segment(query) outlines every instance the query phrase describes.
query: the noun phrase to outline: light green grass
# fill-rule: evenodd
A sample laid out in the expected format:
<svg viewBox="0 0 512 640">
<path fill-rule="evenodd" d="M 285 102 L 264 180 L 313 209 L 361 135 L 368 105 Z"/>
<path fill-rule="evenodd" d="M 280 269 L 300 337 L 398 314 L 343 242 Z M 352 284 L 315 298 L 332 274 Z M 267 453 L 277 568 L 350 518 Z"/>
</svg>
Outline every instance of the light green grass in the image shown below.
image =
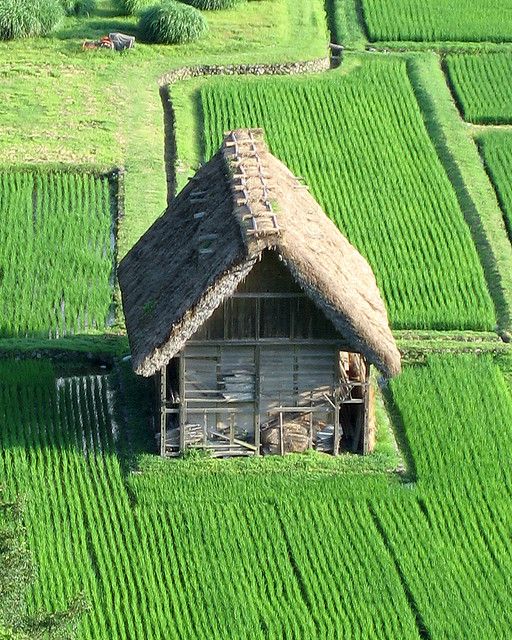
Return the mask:
<svg viewBox="0 0 512 640">
<path fill-rule="evenodd" d="M 328 21 L 332 42 L 343 46 L 350 49 L 363 49 L 367 41 L 364 29 L 364 23 L 359 0 L 327 0 L 326 5 L 328 16 Z"/>
<path fill-rule="evenodd" d="M 207 13 L 210 26 L 208 36 L 196 43 L 178 46 L 153 46 L 137 43 L 136 49 L 120 54 L 108 51 L 84 52 L 80 46 L 84 39 L 94 39 L 112 30 L 135 33 L 136 19 L 116 16 L 109 2 L 100 2 L 97 14 L 87 19 L 68 18 L 54 37 L 0 44 L 0 121 L 3 125 L 0 140 L 0 165 L 15 165 L 19 163 L 56 163 L 92 165 L 105 171 L 116 166 L 126 166 L 126 215 L 119 230 L 119 256 L 123 256 L 166 206 L 166 185 L 163 152 L 163 118 L 157 80 L 171 69 L 187 65 L 282 61 L 293 61 L 327 55 L 328 39 L 322 0 L 259 0 L 241 4 L 237 9 Z"/>
<path fill-rule="evenodd" d="M 79 623 L 78 640 L 157 638 L 277 638 L 360 637 L 369 640 L 386 640 L 449 637 L 455 628 L 460 638 L 505 637 L 512 622 L 507 586 L 512 566 L 510 535 L 511 513 L 512 397 L 500 369 L 490 357 L 433 357 L 421 366 L 408 367 L 392 384 L 389 399 L 417 485 L 401 484 L 394 475 L 364 472 L 364 461 L 351 469 L 344 461 L 316 454 L 254 460 L 164 460 L 141 453 L 151 442 L 147 430 L 148 386 L 123 368 L 107 376 L 58 376 L 48 361 L 0 362 L 0 482 L 6 487 L 6 498 L 22 494 L 29 547 L 39 571 L 26 596 L 29 612 L 62 610 L 80 590 L 91 606 Z M 279 608 L 268 606 L 278 598 Z"/>
</svg>

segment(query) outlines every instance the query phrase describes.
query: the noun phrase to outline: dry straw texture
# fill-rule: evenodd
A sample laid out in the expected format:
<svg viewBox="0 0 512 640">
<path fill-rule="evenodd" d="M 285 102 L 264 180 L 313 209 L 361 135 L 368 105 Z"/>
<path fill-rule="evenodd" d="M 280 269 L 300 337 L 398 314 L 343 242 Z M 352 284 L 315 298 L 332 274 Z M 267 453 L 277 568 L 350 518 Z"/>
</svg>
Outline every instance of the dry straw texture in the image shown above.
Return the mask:
<svg viewBox="0 0 512 640">
<path fill-rule="evenodd" d="M 225 137 L 222 149 L 202 168 L 121 262 L 118 271 L 134 368 L 138 374 L 150 376 L 172 358 L 224 300 L 233 293 L 265 250 L 276 251 L 305 292 L 334 324 L 351 347 L 360 352 L 387 375 L 394 375 L 400 371 L 400 356 L 388 324 L 387 314 L 370 266 L 327 217 L 308 191 L 283 164 L 267 151 L 261 130 L 236 130 L 235 134 L 238 144 L 234 147 L 231 134 Z M 241 174 L 245 175 L 245 197 L 241 191 Z M 251 233 L 255 221 L 260 233 Z M 269 215 L 269 203 L 276 222 Z"/>
</svg>

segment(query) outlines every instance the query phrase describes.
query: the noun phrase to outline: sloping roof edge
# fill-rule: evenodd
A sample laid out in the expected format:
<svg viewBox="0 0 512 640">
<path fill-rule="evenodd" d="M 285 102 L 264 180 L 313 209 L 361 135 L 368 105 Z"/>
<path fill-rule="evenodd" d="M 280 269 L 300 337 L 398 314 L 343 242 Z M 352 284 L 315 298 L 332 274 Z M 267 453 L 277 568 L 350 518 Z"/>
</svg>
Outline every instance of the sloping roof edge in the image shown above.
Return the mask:
<svg viewBox="0 0 512 640">
<path fill-rule="evenodd" d="M 195 306 L 187 311 L 180 321 L 171 327 L 167 340 L 146 357 L 132 362 L 135 373 L 147 377 L 156 373 L 160 368 L 166 364 L 178 353 L 193 334 L 210 318 L 213 313 L 223 302 L 227 298 L 233 294 L 242 280 L 247 276 L 255 263 L 255 259 L 249 259 L 239 263 L 232 265 L 204 294 L 198 301 Z"/>
<path fill-rule="evenodd" d="M 388 324 L 387 313 L 370 266 L 326 215 L 305 186 L 267 149 L 261 130 L 238 130 L 228 133 L 218 154 L 204 166 L 173 202 L 168 210 L 142 238 L 124 260 L 118 270 L 135 372 L 144 376 L 152 375 L 178 353 L 190 337 L 202 326 L 225 299 L 232 295 L 265 249 L 275 250 L 284 261 L 293 278 L 351 345 L 386 374 L 392 376 L 400 372 L 400 355 Z M 152 314 L 144 311 L 154 300 L 158 301 Z"/>
</svg>

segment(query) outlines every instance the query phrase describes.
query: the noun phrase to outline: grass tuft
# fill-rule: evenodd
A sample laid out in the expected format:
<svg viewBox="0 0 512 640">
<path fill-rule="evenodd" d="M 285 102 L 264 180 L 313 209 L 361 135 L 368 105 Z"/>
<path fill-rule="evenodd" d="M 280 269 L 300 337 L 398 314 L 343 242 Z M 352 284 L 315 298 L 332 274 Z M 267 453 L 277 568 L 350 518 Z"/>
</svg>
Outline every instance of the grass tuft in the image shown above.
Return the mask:
<svg viewBox="0 0 512 640">
<path fill-rule="evenodd" d="M 207 22 L 203 15 L 194 7 L 169 0 L 163 4 L 153 6 L 142 12 L 138 26 L 141 39 L 145 42 L 163 44 L 181 44 L 195 41 L 207 32 Z"/>
<path fill-rule="evenodd" d="M 97 5 L 95 0 L 61 0 L 62 6 L 67 16 L 79 16 L 79 17 L 92 15 L 95 10 Z"/>
<path fill-rule="evenodd" d="M 243 0 L 182 0 L 185 4 L 193 6 L 197 9 L 204 10 L 215 10 L 230 9 L 240 4 Z"/>
<path fill-rule="evenodd" d="M 123 15 L 137 15 L 142 11 L 155 3 L 155 0 L 114 0 L 114 5 L 117 10 Z"/>
<path fill-rule="evenodd" d="M 11 40 L 19 38 L 43 36 L 51 32 L 58 24 L 64 16 L 64 9 L 58 0 L 0 0 L 0 40 Z"/>
</svg>

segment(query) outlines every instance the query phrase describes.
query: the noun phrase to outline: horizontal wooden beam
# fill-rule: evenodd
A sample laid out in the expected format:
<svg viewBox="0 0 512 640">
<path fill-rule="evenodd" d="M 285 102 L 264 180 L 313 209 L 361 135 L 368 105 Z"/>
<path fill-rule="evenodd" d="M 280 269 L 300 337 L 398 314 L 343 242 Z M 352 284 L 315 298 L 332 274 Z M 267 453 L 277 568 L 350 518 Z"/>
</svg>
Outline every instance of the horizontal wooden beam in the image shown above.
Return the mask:
<svg viewBox="0 0 512 640">
<path fill-rule="evenodd" d="M 308 297 L 302 293 L 289 293 L 285 292 L 281 293 L 277 292 L 236 292 L 230 297 L 234 298 L 251 299 L 305 299 Z"/>
<path fill-rule="evenodd" d="M 332 407 L 327 404 L 316 406 L 309 406 L 305 407 L 303 406 L 289 407 L 285 406 L 281 407 L 276 407 L 268 411 L 268 415 L 276 415 L 276 416 L 280 413 L 303 413 L 307 414 L 312 413 L 324 413 L 327 411 L 332 411 Z"/>
<path fill-rule="evenodd" d="M 208 434 L 221 439 L 226 440 L 231 444 L 235 444 L 245 448 L 250 449 L 256 451 L 257 447 L 256 446 L 242 440 L 234 438 L 230 441 L 230 437 L 222 433 L 210 430 Z"/>
<path fill-rule="evenodd" d="M 347 344 L 334 339 L 311 339 L 307 338 L 301 339 L 295 339 L 284 337 L 286 338 L 223 339 L 215 339 L 207 340 L 203 339 L 197 340 L 190 338 L 187 344 L 194 347 L 199 346 L 225 346 L 229 345 L 244 346 L 254 346 L 258 345 L 262 346 L 266 345 L 273 346 L 285 346 L 289 345 L 300 346 L 335 346 L 341 351 L 349 353 L 359 353 Z"/>
</svg>

